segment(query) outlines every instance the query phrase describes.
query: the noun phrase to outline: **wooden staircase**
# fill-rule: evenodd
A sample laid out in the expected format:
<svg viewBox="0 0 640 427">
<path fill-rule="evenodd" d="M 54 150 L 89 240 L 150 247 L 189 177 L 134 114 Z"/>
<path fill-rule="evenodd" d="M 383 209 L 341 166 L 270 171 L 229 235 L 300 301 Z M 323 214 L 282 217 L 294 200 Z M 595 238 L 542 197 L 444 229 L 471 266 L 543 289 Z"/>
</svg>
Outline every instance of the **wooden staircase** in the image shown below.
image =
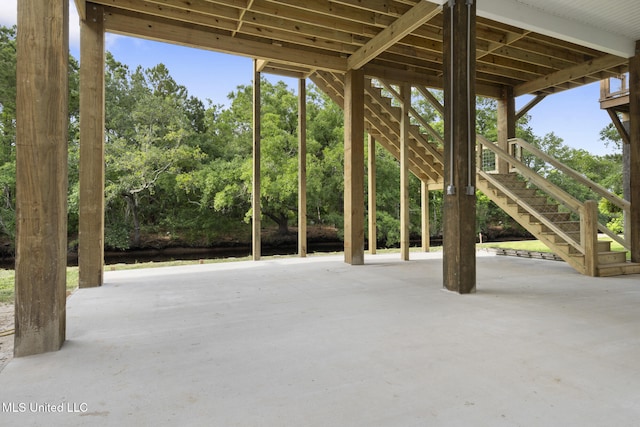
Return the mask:
<svg viewBox="0 0 640 427">
<path fill-rule="evenodd" d="M 482 171 L 478 171 L 476 184 L 478 189 L 488 196 L 496 204 L 548 247 L 557 255 L 564 260 L 580 273 L 589 275 L 584 247 L 581 243 L 582 239 L 582 226 L 581 221 L 573 219 L 571 212 L 561 211 L 560 204 L 551 200 L 537 189 L 528 187 L 528 182 L 515 173 L 503 174 L 489 174 Z M 595 276 L 612 276 L 626 274 L 640 274 L 640 264 L 627 262 L 626 257 L 627 251 L 611 251 L 611 240 L 598 240 L 596 244 Z"/>
<path fill-rule="evenodd" d="M 610 276 L 626 274 L 640 274 L 640 264 L 627 262 L 625 251 L 611 251 L 609 240 L 597 241 L 598 228 L 603 229 L 597 223 L 597 207 L 594 202 L 582 203 L 542 178 L 538 177 L 514 156 L 498 148 L 495 144 L 479 137 L 479 155 L 476 187 L 555 253 L 580 273 L 593 276 Z M 401 109 L 393 104 L 393 98 L 383 95 L 383 90 L 395 97 L 400 97 L 392 86 L 384 82 L 367 79 L 365 83 L 365 128 L 382 146 L 399 160 Z M 430 185 L 442 185 L 444 172 L 443 162 L 442 137 L 413 109 L 411 114 L 414 121 L 420 125 L 411 125 L 409 145 L 409 168 L 412 173 Z M 310 76 L 311 80 L 335 102 L 343 108 L 344 76 L 322 71 L 318 71 Z M 481 157 L 485 151 L 490 151 L 496 159 L 500 158 L 512 164 L 512 173 L 500 174 L 482 170 Z M 606 197 L 626 208 L 628 203 L 607 192 Z M 516 140 L 520 150 L 523 146 L 532 151 L 537 150 L 520 140 Z M 624 245 L 624 240 L 609 231 L 610 237 Z M 600 188 L 596 183 L 588 182 L 590 188 Z M 571 171 L 582 180 L 587 180 L 575 171 Z M 425 88 L 418 88 L 424 94 Z"/>
</svg>

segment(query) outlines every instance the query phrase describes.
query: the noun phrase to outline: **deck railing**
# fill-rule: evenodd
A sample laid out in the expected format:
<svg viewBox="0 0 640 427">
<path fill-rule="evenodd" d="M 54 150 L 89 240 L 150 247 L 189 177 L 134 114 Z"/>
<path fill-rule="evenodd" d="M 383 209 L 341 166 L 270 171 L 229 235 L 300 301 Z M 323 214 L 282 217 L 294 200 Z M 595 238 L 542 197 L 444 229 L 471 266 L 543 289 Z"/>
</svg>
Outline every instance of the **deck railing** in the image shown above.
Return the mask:
<svg viewBox="0 0 640 427">
<path fill-rule="evenodd" d="M 617 77 L 611 77 L 601 80 L 600 89 L 600 102 L 601 102 L 629 95 L 628 74 L 622 74 Z"/>
</svg>

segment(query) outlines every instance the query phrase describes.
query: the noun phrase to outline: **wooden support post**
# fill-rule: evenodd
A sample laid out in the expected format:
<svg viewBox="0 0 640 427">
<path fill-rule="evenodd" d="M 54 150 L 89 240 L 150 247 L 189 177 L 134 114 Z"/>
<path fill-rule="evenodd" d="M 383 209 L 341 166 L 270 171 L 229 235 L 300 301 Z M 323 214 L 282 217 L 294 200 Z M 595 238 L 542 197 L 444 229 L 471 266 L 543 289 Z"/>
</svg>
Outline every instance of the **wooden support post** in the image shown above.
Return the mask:
<svg viewBox="0 0 640 427">
<path fill-rule="evenodd" d="M 444 3 L 444 44 L 445 144 L 444 157 L 445 161 L 443 225 L 443 270 L 444 288 L 463 294 L 475 292 L 476 287 L 475 228 L 476 215 L 475 184 L 475 27 L 476 3 L 467 5 L 465 1 L 457 0 L 452 8 L 448 3 Z"/>
<path fill-rule="evenodd" d="M 32 0 L 19 0 L 17 7 L 17 49 L 16 150 L 16 194 L 15 327 L 14 353 L 17 357 L 59 350 L 65 339 L 67 229 L 68 60 L 68 1 Z"/>
<path fill-rule="evenodd" d="M 377 230 L 376 207 L 376 146 L 375 139 L 370 133 L 368 136 L 368 236 L 369 254 L 375 254 L 377 249 Z"/>
<path fill-rule="evenodd" d="M 629 119 L 630 125 L 629 135 L 630 167 L 630 200 L 631 206 L 629 220 L 631 227 L 630 234 L 631 260 L 634 262 L 640 262 L 640 40 L 636 42 L 635 56 L 629 60 L 629 85 L 630 93 L 629 97 L 630 109 Z"/>
<path fill-rule="evenodd" d="M 597 247 L 598 219 L 598 203 L 592 200 L 588 200 L 584 202 L 580 216 L 581 243 L 584 248 L 585 264 L 585 274 L 594 277 L 598 275 L 598 251 Z"/>
<path fill-rule="evenodd" d="M 515 100 L 512 86 L 504 86 L 502 92 L 502 97 L 498 99 L 497 108 L 497 123 L 498 147 L 509 153 L 509 144 L 508 140 L 516 137 Z M 509 173 L 509 166 L 508 162 L 498 157 L 497 162 L 497 167 L 498 173 L 503 174 Z"/>
<path fill-rule="evenodd" d="M 104 247 L 104 156 L 105 101 L 104 75 L 105 63 L 103 6 L 91 4 L 87 6 L 86 19 L 81 22 L 80 112 L 79 211 L 78 261 L 79 269 L 79 288 L 102 286 L 103 282 Z"/>
<path fill-rule="evenodd" d="M 255 261 L 260 260 L 261 256 L 261 205 L 260 200 L 261 196 L 260 189 L 260 153 L 261 149 L 260 145 L 261 135 L 261 106 L 260 95 L 261 84 L 260 86 L 261 73 L 257 71 L 257 60 L 254 59 L 253 64 L 253 161 L 253 177 L 252 200 L 252 259 Z"/>
<path fill-rule="evenodd" d="M 299 86 L 298 131 L 298 218 L 298 252 L 300 257 L 306 257 L 307 253 L 307 217 L 306 184 L 307 180 L 306 171 L 306 79 L 299 79 Z"/>
<path fill-rule="evenodd" d="M 348 71 L 345 76 L 344 111 L 345 118 L 344 123 L 345 134 L 344 141 L 344 183 L 345 187 L 344 202 L 344 244 L 345 262 L 354 265 L 364 265 L 364 73 L 362 69 Z"/>
<path fill-rule="evenodd" d="M 401 259 L 405 261 L 409 261 L 410 235 L 409 186 L 409 136 L 410 118 L 409 113 L 411 106 L 411 86 L 407 84 L 404 84 L 400 86 L 401 107 L 400 140 L 400 238 L 400 245 Z"/>
<path fill-rule="evenodd" d="M 430 230 L 429 217 L 430 213 L 429 208 L 429 187 L 427 183 L 423 180 L 421 180 L 421 234 L 422 238 L 421 242 L 422 252 L 430 252 Z"/>
</svg>

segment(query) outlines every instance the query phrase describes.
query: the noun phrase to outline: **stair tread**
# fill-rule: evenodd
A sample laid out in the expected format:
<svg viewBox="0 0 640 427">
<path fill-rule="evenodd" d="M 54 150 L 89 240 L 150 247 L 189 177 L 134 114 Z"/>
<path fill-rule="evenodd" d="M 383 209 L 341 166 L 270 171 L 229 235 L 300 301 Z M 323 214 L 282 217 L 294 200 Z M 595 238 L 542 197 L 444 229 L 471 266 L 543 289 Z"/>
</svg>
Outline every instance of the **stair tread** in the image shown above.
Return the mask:
<svg viewBox="0 0 640 427">
<path fill-rule="evenodd" d="M 617 267 L 630 266 L 640 266 L 640 263 L 639 263 L 628 261 L 625 262 L 615 263 L 604 264 L 600 264 L 601 267 L 606 268 L 613 267 L 613 268 Z"/>
</svg>

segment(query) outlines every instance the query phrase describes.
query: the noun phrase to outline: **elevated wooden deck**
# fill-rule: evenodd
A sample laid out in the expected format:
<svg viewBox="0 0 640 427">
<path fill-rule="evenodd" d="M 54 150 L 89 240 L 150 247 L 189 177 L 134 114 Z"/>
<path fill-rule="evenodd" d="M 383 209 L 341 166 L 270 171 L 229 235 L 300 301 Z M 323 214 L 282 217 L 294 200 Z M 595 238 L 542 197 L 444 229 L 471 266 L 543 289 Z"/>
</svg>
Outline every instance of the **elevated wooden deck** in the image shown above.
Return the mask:
<svg viewBox="0 0 640 427">
<path fill-rule="evenodd" d="M 600 85 L 600 108 L 606 110 L 611 110 L 617 112 L 628 114 L 630 112 L 629 105 L 629 95 L 628 74 L 622 74 L 622 75 L 601 80 Z"/>
</svg>

